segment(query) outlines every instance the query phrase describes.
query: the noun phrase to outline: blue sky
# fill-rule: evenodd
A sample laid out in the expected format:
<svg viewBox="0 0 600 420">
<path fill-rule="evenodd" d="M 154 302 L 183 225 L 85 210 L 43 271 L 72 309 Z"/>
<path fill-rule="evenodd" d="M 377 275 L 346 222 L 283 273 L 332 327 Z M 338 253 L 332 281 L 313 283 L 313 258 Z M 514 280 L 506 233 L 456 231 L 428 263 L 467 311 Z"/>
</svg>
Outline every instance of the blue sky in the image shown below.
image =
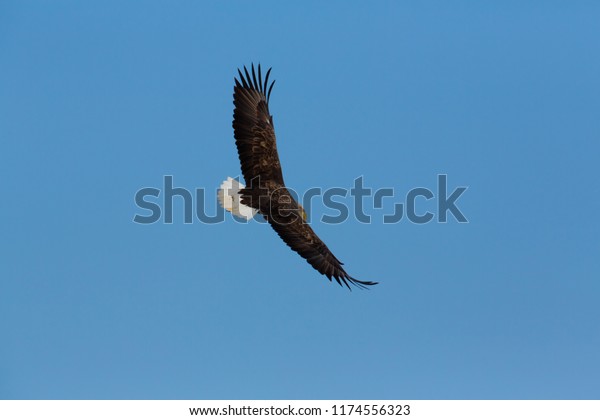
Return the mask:
<svg viewBox="0 0 600 420">
<path fill-rule="evenodd" d="M 599 256 L 600 58 L 600 7 L 592 2 L 478 2 L 362 2 L 295 3 L 283 2 L 31 2 L 3 2 L 0 6 L 0 192 L 2 196 L 0 231 L 0 397 L 14 399 L 357 399 L 600 398 L 600 260 Z M 370 188 L 392 187 L 399 203 L 413 187 L 436 189 L 437 174 L 448 174 L 448 189 L 469 186 L 458 202 L 469 223 L 447 222 L 383 224 L 381 210 L 373 211 L 370 225 L 351 219 L 335 226 L 318 222 L 321 215 L 332 212 L 316 204 L 312 210 L 313 227 L 354 277 L 381 283 L 367 292 L 346 290 L 328 282 L 281 242 L 269 226 L 259 223 L 183 223 L 181 201 L 175 202 L 175 223 L 136 224 L 134 194 L 142 187 L 162 188 L 163 175 L 172 175 L 176 187 L 207 189 L 207 207 L 214 210 L 216 188 L 225 177 L 240 174 L 231 125 L 233 81 L 237 68 L 255 61 L 272 68 L 276 84 L 270 101 L 286 183 L 300 193 L 314 187 L 349 187 L 361 175 Z M 420 200 L 418 212 L 435 211 L 435 201 Z"/>
</svg>

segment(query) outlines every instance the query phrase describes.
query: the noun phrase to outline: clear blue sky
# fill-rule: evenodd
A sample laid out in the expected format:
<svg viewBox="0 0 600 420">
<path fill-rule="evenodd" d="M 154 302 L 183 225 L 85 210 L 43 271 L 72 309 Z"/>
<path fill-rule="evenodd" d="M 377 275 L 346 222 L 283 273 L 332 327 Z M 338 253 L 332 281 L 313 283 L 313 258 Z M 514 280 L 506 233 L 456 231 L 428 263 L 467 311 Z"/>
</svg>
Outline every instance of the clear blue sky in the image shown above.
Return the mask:
<svg viewBox="0 0 600 420">
<path fill-rule="evenodd" d="M 455 2 L 326 2 L 115 2 L 3 2 L 0 6 L 0 258 L 0 398 L 283 399 L 366 399 L 600 398 L 600 186 L 598 168 L 600 153 L 600 7 L 595 2 Z M 214 209 L 216 188 L 225 177 L 240 174 L 231 125 L 233 80 L 237 67 L 255 62 L 272 67 L 276 85 L 270 100 L 286 182 L 300 193 L 314 186 L 349 188 L 358 175 L 372 188 L 393 187 L 399 202 L 414 187 L 436 188 L 437 174 L 448 174 L 449 188 L 469 186 L 458 203 L 470 223 L 447 222 L 383 224 L 379 209 L 370 225 L 351 219 L 340 225 L 321 224 L 322 206 L 313 207 L 313 227 L 356 278 L 381 282 L 368 292 L 346 290 L 328 282 L 281 242 L 269 226 L 258 223 L 184 224 L 179 200 L 173 224 L 136 225 L 134 194 L 141 187 L 161 188 L 163 175 L 173 175 L 176 187 L 208 189 L 207 206 Z M 435 211 L 435 204 L 421 199 L 418 212 Z"/>
</svg>

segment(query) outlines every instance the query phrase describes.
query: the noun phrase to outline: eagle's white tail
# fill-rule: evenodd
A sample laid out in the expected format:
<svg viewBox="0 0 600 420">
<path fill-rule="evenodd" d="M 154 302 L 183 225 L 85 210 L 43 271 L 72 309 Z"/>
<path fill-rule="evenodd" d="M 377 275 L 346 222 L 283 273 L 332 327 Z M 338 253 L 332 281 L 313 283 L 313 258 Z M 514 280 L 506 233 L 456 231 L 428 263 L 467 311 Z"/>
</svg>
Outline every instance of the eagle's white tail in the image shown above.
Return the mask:
<svg viewBox="0 0 600 420">
<path fill-rule="evenodd" d="M 241 203 L 241 198 L 239 192 L 240 190 L 246 187 L 235 179 L 228 177 L 220 186 L 217 194 L 220 205 L 226 210 L 230 212 L 235 216 L 246 220 L 250 220 L 256 215 L 257 210 Z"/>
</svg>

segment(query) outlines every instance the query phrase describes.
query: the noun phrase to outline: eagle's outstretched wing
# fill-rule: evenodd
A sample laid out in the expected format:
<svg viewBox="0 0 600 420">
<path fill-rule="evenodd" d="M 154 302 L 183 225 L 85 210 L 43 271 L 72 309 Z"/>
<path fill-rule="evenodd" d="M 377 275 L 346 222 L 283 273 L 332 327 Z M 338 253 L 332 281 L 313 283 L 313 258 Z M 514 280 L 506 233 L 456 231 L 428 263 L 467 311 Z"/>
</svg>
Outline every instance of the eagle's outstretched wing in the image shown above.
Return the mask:
<svg viewBox="0 0 600 420">
<path fill-rule="evenodd" d="M 333 277 L 341 286 L 342 283 L 350 289 L 350 284 L 362 288 L 377 284 L 376 282 L 362 281 L 354 278 L 347 274 L 343 267 L 343 263 L 336 258 L 335 256 L 313 230 L 302 218 L 295 215 L 288 215 L 286 211 L 279 212 L 274 208 L 270 214 L 264 216 L 280 237 L 287 245 L 310 263 L 312 267 L 327 277 L 331 281 Z"/>
<path fill-rule="evenodd" d="M 303 211 L 290 194 L 285 186 L 277 150 L 272 117 L 269 112 L 268 105 L 270 95 L 274 82 L 268 85 L 269 69 L 263 82 L 260 65 L 258 65 L 258 78 L 253 65 L 250 73 L 244 66 L 244 73 L 238 70 L 240 79 L 235 79 L 234 96 L 234 112 L 233 127 L 243 175 L 248 186 L 241 191 L 242 203 L 257 209 L 261 213 L 287 245 L 303 257 L 318 271 L 330 279 L 335 278 L 337 282 L 350 288 L 350 284 L 364 288 L 378 283 L 361 281 L 348 275 L 340 262 L 314 232 L 301 215 Z"/>
<path fill-rule="evenodd" d="M 269 113 L 268 104 L 270 93 L 275 82 L 268 86 L 268 80 L 271 69 L 267 71 L 264 82 L 262 80 L 261 69 L 258 65 L 258 80 L 253 65 L 251 78 L 248 70 L 244 67 L 245 75 L 238 69 L 240 80 L 235 79 L 234 96 L 234 117 L 233 121 L 234 135 L 241 165 L 242 173 L 248 186 L 252 185 L 254 179 L 259 179 L 265 181 L 269 180 L 279 185 L 284 184 L 277 148 L 272 116 Z"/>
</svg>

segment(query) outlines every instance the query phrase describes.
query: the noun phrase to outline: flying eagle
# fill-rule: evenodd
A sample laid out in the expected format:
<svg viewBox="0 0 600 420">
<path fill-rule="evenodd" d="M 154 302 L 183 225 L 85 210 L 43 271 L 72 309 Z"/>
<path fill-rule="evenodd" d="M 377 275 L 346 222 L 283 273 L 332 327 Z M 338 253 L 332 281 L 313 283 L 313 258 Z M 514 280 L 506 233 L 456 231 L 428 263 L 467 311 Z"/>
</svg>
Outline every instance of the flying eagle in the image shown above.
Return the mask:
<svg viewBox="0 0 600 420">
<path fill-rule="evenodd" d="M 230 178 L 222 184 L 218 194 L 221 205 L 239 217 L 250 219 L 258 212 L 263 216 L 287 245 L 305 259 L 320 273 L 326 276 L 330 281 L 334 278 L 338 284 L 347 286 L 350 290 L 350 284 L 364 288 L 378 283 L 358 280 L 352 277 L 342 268 L 342 264 L 315 233 L 306 221 L 306 214 L 303 208 L 292 196 L 285 185 L 277 149 L 272 116 L 269 112 L 268 104 L 274 81 L 269 85 L 270 68 L 263 81 L 260 64 L 257 75 L 253 64 L 250 74 L 245 66 L 243 75 L 238 68 L 239 80 L 235 77 L 233 128 L 242 171 L 247 187 Z"/>
</svg>

